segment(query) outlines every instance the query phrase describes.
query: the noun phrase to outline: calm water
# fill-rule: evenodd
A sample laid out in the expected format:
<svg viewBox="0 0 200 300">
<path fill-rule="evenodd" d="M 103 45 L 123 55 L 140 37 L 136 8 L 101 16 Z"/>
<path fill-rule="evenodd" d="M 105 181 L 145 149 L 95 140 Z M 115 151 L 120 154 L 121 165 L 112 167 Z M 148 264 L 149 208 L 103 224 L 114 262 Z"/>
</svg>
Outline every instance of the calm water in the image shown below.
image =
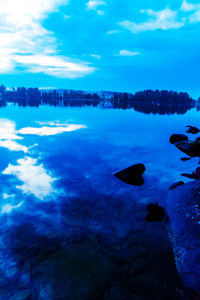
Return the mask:
<svg viewBox="0 0 200 300">
<path fill-rule="evenodd" d="M 114 299 L 177 299 L 177 290 L 182 288 L 174 263 L 168 236 L 164 224 L 148 224 L 144 221 L 147 203 L 156 202 L 164 205 L 169 185 L 184 178 L 179 174 L 192 171 L 196 168 L 197 160 L 182 162 L 179 158 L 185 156 L 169 143 L 169 138 L 172 133 L 184 133 L 186 125 L 199 126 L 199 113 L 193 109 L 184 115 L 163 116 L 159 115 L 146 115 L 133 110 L 105 109 L 90 107 L 75 108 L 42 106 L 38 108 L 8 106 L 0 109 L 0 155 L 1 159 L 0 170 L 1 199 L 0 206 L 0 261 L 0 299 Z M 139 162 L 143 162 L 146 167 L 144 187 L 129 186 L 119 181 L 111 174 L 115 171 Z"/>
</svg>

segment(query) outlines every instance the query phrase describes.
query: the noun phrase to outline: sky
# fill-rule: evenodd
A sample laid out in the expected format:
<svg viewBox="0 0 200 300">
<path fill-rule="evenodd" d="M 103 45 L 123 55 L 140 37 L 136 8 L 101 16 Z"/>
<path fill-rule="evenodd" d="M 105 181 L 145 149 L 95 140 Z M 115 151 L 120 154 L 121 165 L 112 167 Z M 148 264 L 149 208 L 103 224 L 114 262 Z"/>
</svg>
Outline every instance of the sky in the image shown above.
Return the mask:
<svg viewBox="0 0 200 300">
<path fill-rule="evenodd" d="M 200 97 L 200 1 L 172 0 L 165 1 L 151 0 L 45 0 L 0 0 L 0 82 L 9 87 L 16 86 L 51 88 L 58 88 L 95 91 L 105 90 L 134 92 L 146 89 L 164 89 L 180 91 L 185 91 L 195 98 Z"/>
</svg>

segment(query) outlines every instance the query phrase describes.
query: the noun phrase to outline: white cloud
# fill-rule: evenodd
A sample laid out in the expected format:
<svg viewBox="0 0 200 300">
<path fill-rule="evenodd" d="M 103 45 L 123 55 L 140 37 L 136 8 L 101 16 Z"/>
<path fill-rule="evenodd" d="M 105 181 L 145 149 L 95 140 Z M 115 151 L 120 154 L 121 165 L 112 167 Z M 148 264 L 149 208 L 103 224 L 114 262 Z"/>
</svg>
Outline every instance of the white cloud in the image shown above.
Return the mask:
<svg viewBox="0 0 200 300">
<path fill-rule="evenodd" d="M 97 8 L 100 6 L 105 6 L 106 4 L 106 2 L 101 0 L 91 0 L 87 2 L 86 5 L 88 10 L 92 10 L 96 11 L 99 15 L 104 15 L 104 11 Z"/>
<path fill-rule="evenodd" d="M 141 54 L 140 52 L 136 51 L 122 50 L 120 50 L 119 54 L 116 54 L 116 56 L 135 56 Z"/>
<path fill-rule="evenodd" d="M 65 13 L 63 16 L 64 20 L 71 18 L 69 15 L 65 15 Z"/>
<path fill-rule="evenodd" d="M 44 55 L 36 54 L 38 55 L 23 55 L 25 56 L 19 55 L 14 55 L 13 58 L 17 64 L 19 64 L 23 66 L 27 69 L 28 72 L 36 73 L 40 73 L 41 72 L 45 74 L 63 78 L 73 78 L 85 76 L 85 75 L 90 73 L 95 69 L 90 67 L 85 63 L 80 63 L 82 62 L 76 63 L 71 61 L 65 57 Z"/>
<path fill-rule="evenodd" d="M 111 30 L 106 33 L 106 34 L 110 35 L 114 34 L 119 33 L 119 30 Z"/>
<path fill-rule="evenodd" d="M 146 13 L 150 18 L 145 22 L 141 23 L 137 23 L 126 20 L 119 22 L 119 25 L 127 29 L 136 34 L 136 33 L 148 31 L 153 31 L 159 29 L 164 30 L 173 29 L 177 29 L 191 23 L 195 23 L 200 22 L 200 3 L 193 3 L 186 1 L 188 0 L 183 0 L 181 7 L 175 11 L 168 8 L 168 7 L 160 11 L 156 11 L 151 9 L 141 10 L 140 13 Z"/>
<path fill-rule="evenodd" d="M 46 171 L 43 166 L 42 164 L 38 165 L 37 160 L 29 157 L 24 157 L 26 158 L 20 159 L 16 162 L 19 164 L 15 165 L 9 164 L 7 168 L 2 172 L 4 174 L 15 175 L 19 180 L 23 182 L 23 185 L 19 186 L 15 186 L 20 189 L 25 193 L 32 194 L 36 197 L 41 200 L 48 196 L 52 193 L 55 192 L 53 188 L 52 184 L 56 179 L 51 177 Z"/>
<path fill-rule="evenodd" d="M 53 33 L 45 29 L 42 24 L 45 18 L 47 18 L 50 13 L 57 11 L 60 5 L 66 5 L 68 1 L 66 0 L 46 0 L 42 2 L 39 0 L 20 0 L 16 1 L 10 0 L 0 0 L 0 63 L 0 73 L 5 73 L 12 72 L 18 68 L 16 67 L 21 67 L 25 69 L 25 71 L 37 73 L 40 72 L 54 76 L 73 78 L 82 76 L 90 73 L 96 70 L 87 63 L 79 61 L 74 61 L 66 57 L 57 56 L 58 52 L 57 45 L 58 43 Z M 47 63 L 41 65 L 42 61 Z"/>
<path fill-rule="evenodd" d="M 82 128 L 86 128 L 86 126 L 85 125 L 81 125 L 71 124 L 69 125 L 61 126 L 49 127 L 51 126 L 35 127 L 26 127 L 19 130 L 18 131 L 19 134 L 26 135 L 32 135 L 47 136 L 59 134 L 65 132 L 70 132 L 78 130 Z"/>
<path fill-rule="evenodd" d="M 146 13 L 151 17 L 148 21 L 141 23 L 135 23 L 128 20 L 125 20 L 119 23 L 121 26 L 133 32 L 133 33 L 137 33 L 145 31 L 153 31 L 159 29 L 165 30 L 179 28 L 183 26 L 184 26 L 184 22 L 180 21 L 177 20 L 177 11 L 174 11 L 168 8 L 165 9 L 160 11 L 155 11 L 150 9 L 146 10 L 141 10 L 141 13 Z"/>
<path fill-rule="evenodd" d="M 200 6 L 199 4 L 188 3 L 186 0 L 184 0 L 182 4 L 181 9 L 183 11 L 188 12 L 196 10 L 196 8 Z"/>
<path fill-rule="evenodd" d="M 97 54 L 91 54 L 91 57 L 95 58 L 99 60 L 101 59 L 101 56 Z"/>
<path fill-rule="evenodd" d="M 195 4 L 187 2 L 188 1 L 184 0 L 181 7 L 181 10 L 185 12 L 191 12 L 191 13 L 188 17 L 189 22 L 191 23 L 195 23 L 200 22 L 200 3 L 195 3 Z"/>
</svg>

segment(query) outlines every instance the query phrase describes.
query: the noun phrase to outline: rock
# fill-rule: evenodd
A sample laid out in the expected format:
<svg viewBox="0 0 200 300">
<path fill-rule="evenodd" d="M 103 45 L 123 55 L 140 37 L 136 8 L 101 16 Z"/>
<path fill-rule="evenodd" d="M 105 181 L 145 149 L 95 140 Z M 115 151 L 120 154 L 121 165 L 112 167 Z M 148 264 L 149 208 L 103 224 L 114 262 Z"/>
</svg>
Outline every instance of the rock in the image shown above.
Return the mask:
<svg viewBox="0 0 200 300">
<path fill-rule="evenodd" d="M 196 180 L 200 179 L 200 167 L 196 168 L 192 173 L 193 174 L 189 174 L 185 173 L 181 174 L 182 176 L 187 177 L 191 179 L 195 179 Z"/>
<path fill-rule="evenodd" d="M 149 204 L 148 206 L 147 204 L 147 209 L 149 212 L 149 214 L 145 217 L 146 221 L 151 222 L 159 222 L 164 220 L 165 216 L 165 209 L 160 206 L 159 206 L 156 204 Z"/>
<path fill-rule="evenodd" d="M 196 134 L 200 132 L 200 130 L 198 128 L 191 126 L 187 125 L 189 126 L 185 126 L 187 127 L 186 132 L 189 133 Z"/>
<path fill-rule="evenodd" d="M 175 257 L 176 264 L 181 278 L 185 286 L 200 293 L 200 205 L 199 207 L 200 199 L 200 180 L 196 181 L 190 182 L 183 185 L 176 189 L 169 191 L 167 201 L 167 209 L 170 219 L 167 227 L 171 241 Z"/>
<path fill-rule="evenodd" d="M 183 173 L 180 175 L 186 177 L 190 179 L 195 179 L 195 180 L 199 179 L 199 177 L 193 174 L 185 173 Z"/>
<path fill-rule="evenodd" d="M 173 189 L 179 186 L 184 184 L 184 182 L 183 181 L 179 181 L 173 184 L 169 187 L 169 190 Z"/>
<path fill-rule="evenodd" d="M 170 142 L 171 144 L 175 144 L 177 142 L 184 141 L 188 141 L 188 137 L 186 135 L 182 134 L 172 134 L 170 137 Z"/>
<path fill-rule="evenodd" d="M 116 265 L 111 262 L 107 256 L 99 252 L 93 245 L 86 242 L 82 242 L 73 244 L 55 253 L 34 268 L 35 287 L 39 296 L 37 299 L 71 299 L 82 300 L 95 299 L 95 296 L 100 296 L 106 285 L 110 282 L 117 270 Z M 42 292 L 44 296 L 41 296 Z"/>
<path fill-rule="evenodd" d="M 187 161 L 192 159 L 189 157 L 184 157 L 180 159 L 183 161 Z"/>
<path fill-rule="evenodd" d="M 144 180 L 142 176 L 145 170 L 145 168 L 144 164 L 140 163 L 132 166 L 123 170 L 119 171 L 113 174 L 117 177 L 117 178 L 128 184 L 139 186 L 141 186 L 144 184 Z"/>
<path fill-rule="evenodd" d="M 183 142 L 179 142 L 175 143 L 175 146 L 180 150 L 186 154 L 191 157 L 196 157 L 200 156 L 200 142 L 193 142 L 181 141 Z"/>
<path fill-rule="evenodd" d="M 200 167 L 199 167 L 195 169 L 192 174 L 199 178 L 200 180 Z"/>
</svg>

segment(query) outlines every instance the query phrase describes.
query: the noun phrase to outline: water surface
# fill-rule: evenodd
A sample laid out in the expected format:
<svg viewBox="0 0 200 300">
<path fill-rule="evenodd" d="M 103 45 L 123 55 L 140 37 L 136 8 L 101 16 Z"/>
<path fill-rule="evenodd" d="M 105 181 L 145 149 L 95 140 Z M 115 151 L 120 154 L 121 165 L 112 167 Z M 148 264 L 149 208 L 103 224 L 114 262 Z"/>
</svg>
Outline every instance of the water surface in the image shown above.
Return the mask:
<svg viewBox="0 0 200 300">
<path fill-rule="evenodd" d="M 0 210 L 1 235 L 0 242 L 0 291 L 1 299 L 160 299 L 177 299 L 177 289 L 183 288 L 176 270 L 168 237 L 164 224 L 153 224 L 145 223 L 146 205 L 155 201 L 164 206 L 169 185 L 183 179 L 180 174 L 190 172 L 197 167 L 197 159 L 183 163 L 179 158 L 185 156 L 169 143 L 169 138 L 172 133 L 184 133 L 186 125 L 199 126 L 199 114 L 194 108 L 183 115 L 161 115 L 143 114 L 132 109 L 125 110 L 117 109 L 101 109 L 97 107 L 63 107 L 41 106 L 37 108 L 31 107 L 19 107 L 11 105 L 0 109 L 0 155 L 1 159 L 0 172 L 1 195 Z M 144 163 L 146 167 L 144 187 L 129 186 L 113 177 L 113 172 L 139 162 Z"/>
</svg>

